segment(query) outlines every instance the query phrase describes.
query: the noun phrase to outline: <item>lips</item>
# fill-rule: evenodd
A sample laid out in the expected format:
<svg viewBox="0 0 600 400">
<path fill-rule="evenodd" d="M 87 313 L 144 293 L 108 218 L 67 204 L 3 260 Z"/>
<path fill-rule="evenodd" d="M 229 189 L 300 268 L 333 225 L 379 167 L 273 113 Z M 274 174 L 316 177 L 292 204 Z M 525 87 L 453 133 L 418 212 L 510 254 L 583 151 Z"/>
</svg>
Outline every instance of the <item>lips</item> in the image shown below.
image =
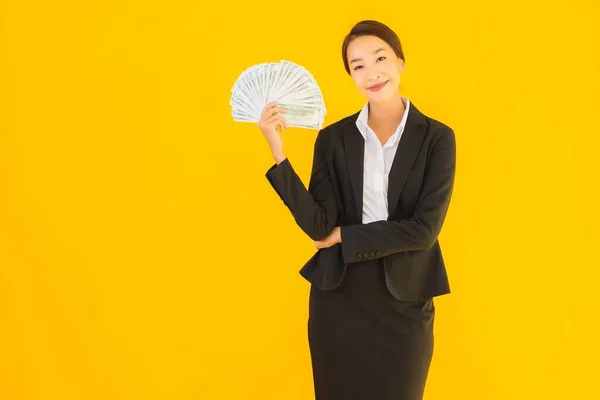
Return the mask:
<svg viewBox="0 0 600 400">
<path fill-rule="evenodd" d="M 367 87 L 367 89 L 373 91 L 377 91 L 383 88 L 388 82 L 389 81 L 387 81 Z"/>
</svg>

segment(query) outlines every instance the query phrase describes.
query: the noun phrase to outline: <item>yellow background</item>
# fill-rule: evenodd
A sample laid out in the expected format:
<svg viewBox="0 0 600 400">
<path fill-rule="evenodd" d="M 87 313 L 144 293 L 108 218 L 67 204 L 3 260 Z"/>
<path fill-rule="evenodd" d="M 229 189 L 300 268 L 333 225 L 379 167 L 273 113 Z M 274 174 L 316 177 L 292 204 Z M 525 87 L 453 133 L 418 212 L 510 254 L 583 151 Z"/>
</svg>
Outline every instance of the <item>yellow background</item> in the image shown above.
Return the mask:
<svg viewBox="0 0 600 400">
<path fill-rule="evenodd" d="M 380 19 L 398 32 L 404 47 L 408 67 L 402 81 L 403 92 L 426 114 L 453 127 L 457 137 L 457 178 L 451 207 L 440 238 L 454 293 L 437 299 L 436 348 L 425 399 L 599 399 L 598 378 L 600 299 L 598 162 L 599 16 L 591 0 L 559 3 L 510 1 L 487 5 L 481 2 L 304 1 L 300 2 L 108 1 L 40 1 L 0 0 L 0 399 L 39 399 L 312 399 L 312 380 L 306 333 L 308 285 L 297 272 L 314 251 L 313 242 L 302 234 L 263 175 L 274 161 L 256 125 L 232 122 L 229 104 L 230 89 L 238 75 L 251 64 L 286 59 L 304 66 L 313 73 L 323 91 L 328 110 L 326 125 L 359 110 L 364 102 L 343 69 L 340 50 L 344 34 L 360 19 Z M 292 128 L 283 133 L 287 155 L 304 181 L 308 180 L 316 131 Z"/>
</svg>

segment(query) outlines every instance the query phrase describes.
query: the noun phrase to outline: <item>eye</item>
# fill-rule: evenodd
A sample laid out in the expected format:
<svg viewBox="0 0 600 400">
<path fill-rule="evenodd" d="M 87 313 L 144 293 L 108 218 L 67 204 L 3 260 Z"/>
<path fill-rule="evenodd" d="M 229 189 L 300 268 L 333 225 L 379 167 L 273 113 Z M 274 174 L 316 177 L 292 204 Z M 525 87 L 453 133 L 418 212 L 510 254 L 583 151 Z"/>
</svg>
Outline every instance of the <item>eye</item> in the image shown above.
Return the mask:
<svg viewBox="0 0 600 400">
<path fill-rule="evenodd" d="M 387 58 L 384 56 L 379 56 L 381 57 L 377 58 L 377 62 L 385 60 Z M 356 71 L 360 68 L 362 68 L 362 66 L 357 66 L 352 70 Z"/>
</svg>

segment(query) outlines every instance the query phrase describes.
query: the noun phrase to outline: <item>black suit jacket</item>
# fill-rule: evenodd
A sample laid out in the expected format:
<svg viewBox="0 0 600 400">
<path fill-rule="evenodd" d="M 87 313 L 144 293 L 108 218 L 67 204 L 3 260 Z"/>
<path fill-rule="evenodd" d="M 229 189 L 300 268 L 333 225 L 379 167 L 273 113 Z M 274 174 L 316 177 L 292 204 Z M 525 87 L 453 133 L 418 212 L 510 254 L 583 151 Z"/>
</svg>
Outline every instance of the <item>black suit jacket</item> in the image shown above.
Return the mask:
<svg viewBox="0 0 600 400">
<path fill-rule="evenodd" d="M 388 220 L 362 224 L 364 139 L 356 125 L 359 112 L 338 121 L 320 130 L 315 140 L 312 170 L 308 190 L 294 170 L 288 158 L 266 171 L 267 179 L 290 211 L 299 227 L 313 240 L 320 240 L 327 236 L 335 226 L 341 226 L 342 242 L 326 249 L 319 249 L 299 271 L 302 276 L 322 290 L 332 290 L 341 284 L 349 264 L 379 258 L 383 259 L 387 287 L 393 296 L 402 300 L 419 300 L 451 292 L 438 237 L 447 213 L 454 185 L 456 148 L 454 131 L 446 125 L 425 115 L 411 102 L 405 127 L 390 171 L 388 189 Z"/>
</svg>

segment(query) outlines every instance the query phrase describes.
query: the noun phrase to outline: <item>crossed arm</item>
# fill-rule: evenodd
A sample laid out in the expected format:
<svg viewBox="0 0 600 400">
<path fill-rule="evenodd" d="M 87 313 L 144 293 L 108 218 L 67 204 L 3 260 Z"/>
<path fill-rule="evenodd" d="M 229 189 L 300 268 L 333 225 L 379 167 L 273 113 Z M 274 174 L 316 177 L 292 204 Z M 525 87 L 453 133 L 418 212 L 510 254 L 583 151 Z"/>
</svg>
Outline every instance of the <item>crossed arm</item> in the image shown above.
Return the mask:
<svg viewBox="0 0 600 400">
<path fill-rule="evenodd" d="M 307 190 L 287 159 L 270 169 L 266 175 L 284 203 L 293 215 L 299 227 L 312 239 L 319 248 L 328 247 L 340 243 L 345 263 L 356 262 L 366 259 L 380 258 L 396 252 L 428 249 L 436 242 L 446 216 L 452 194 L 455 175 L 456 155 L 455 134 L 449 127 L 436 138 L 426 169 L 420 194 L 412 217 L 393 221 L 377 221 L 366 224 L 358 224 L 336 227 L 335 224 L 338 217 L 334 193 L 323 153 L 322 131 L 320 131 L 315 142 L 312 172 L 308 189 Z"/>
</svg>

